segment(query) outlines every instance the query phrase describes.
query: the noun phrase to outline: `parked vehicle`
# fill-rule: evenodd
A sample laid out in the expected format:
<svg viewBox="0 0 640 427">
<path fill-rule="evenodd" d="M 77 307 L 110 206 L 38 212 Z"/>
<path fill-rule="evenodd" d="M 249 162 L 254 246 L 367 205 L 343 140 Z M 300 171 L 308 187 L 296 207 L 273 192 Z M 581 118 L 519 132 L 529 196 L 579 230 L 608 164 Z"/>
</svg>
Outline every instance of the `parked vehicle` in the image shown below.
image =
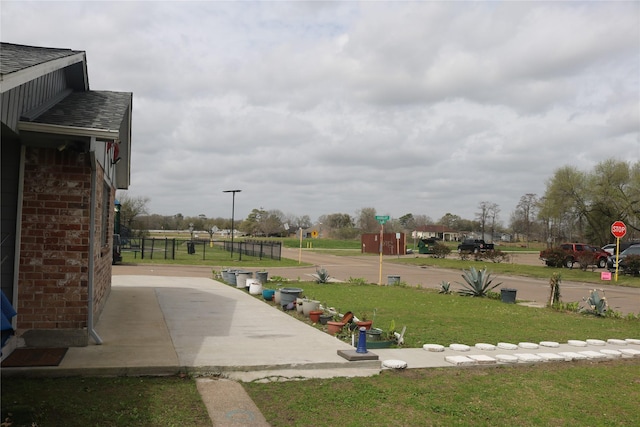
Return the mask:
<svg viewBox="0 0 640 427">
<path fill-rule="evenodd" d="M 419 254 L 433 254 L 434 252 L 435 245 L 438 243 L 438 239 L 434 238 L 424 238 L 426 239 L 422 239 L 418 242 Z"/>
<path fill-rule="evenodd" d="M 467 239 L 458 245 L 458 252 L 471 252 L 476 253 L 489 251 L 494 249 L 494 243 L 487 243 L 483 240 L 475 239 Z"/>
<path fill-rule="evenodd" d="M 619 245 L 619 251 L 621 252 L 625 250 L 629 247 L 636 244 L 640 244 L 640 242 L 636 241 L 628 241 L 626 242 L 620 242 Z M 608 244 L 604 246 L 603 245 L 602 249 L 607 252 L 611 255 L 615 255 L 616 251 L 616 244 Z"/>
<path fill-rule="evenodd" d="M 618 259 L 618 271 L 622 271 L 625 272 L 629 267 L 627 262 L 627 257 L 632 256 L 640 256 L 640 244 L 635 244 L 630 246 L 620 253 L 617 257 Z M 607 263 L 607 267 L 609 271 L 615 271 L 616 267 L 616 256 L 613 255 L 608 258 Z M 637 273 L 636 271 L 631 273 Z"/>
<path fill-rule="evenodd" d="M 540 259 L 548 266 L 558 267 L 563 266 L 571 269 L 576 261 L 582 265 L 595 265 L 599 268 L 605 268 L 610 254 L 599 248 L 594 247 L 590 245 L 581 243 L 564 243 L 557 248 L 547 249 L 540 252 Z"/>
</svg>

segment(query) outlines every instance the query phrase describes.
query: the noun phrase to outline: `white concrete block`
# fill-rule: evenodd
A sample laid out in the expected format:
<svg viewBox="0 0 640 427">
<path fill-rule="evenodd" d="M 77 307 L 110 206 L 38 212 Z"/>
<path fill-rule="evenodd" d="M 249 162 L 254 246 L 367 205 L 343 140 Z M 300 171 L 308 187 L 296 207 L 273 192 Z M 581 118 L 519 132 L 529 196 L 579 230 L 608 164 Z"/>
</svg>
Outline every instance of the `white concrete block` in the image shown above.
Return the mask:
<svg viewBox="0 0 640 427">
<path fill-rule="evenodd" d="M 496 359 L 490 356 L 484 355 L 470 355 L 466 357 L 468 357 L 473 360 L 475 361 L 479 364 L 493 364 L 498 363 Z"/>
<path fill-rule="evenodd" d="M 578 340 L 568 340 L 567 343 L 568 345 L 578 347 L 585 347 L 587 346 L 587 342 L 586 341 Z"/>
<path fill-rule="evenodd" d="M 596 339 L 587 339 L 586 341 L 588 345 L 599 346 L 605 346 L 606 344 L 606 342 L 602 340 Z"/>
<path fill-rule="evenodd" d="M 604 354 L 609 358 L 613 359 L 622 357 L 622 353 L 621 352 L 617 350 L 607 349 L 603 349 L 599 351 Z"/>
<path fill-rule="evenodd" d="M 423 347 L 424 350 L 432 352 L 443 352 L 445 349 L 445 347 L 441 345 L 437 344 L 424 344 Z"/>
<path fill-rule="evenodd" d="M 516 363 L 519 361 L 518 357 L 514 356 L 515 355 L 501 354 L 497 354 L 495 357 L 498 362 L 505 363 Z"/>
<path fill-rule="evenodd" d="M 454 343 L 455 344 L 450 344 L 449 348 L 454 351 L 456 351 L 465 352 L 470 350 L 470 348 L 469 346 L 464 344 L 460 344 Z"/>
<path fill-rule="evenodd" d="M 510 343 L 503 342 L 499 342 L 498 344 L 497 342 L 497 348 L 498 348 L 506 350 L 517 350 L 518 348 L 518 346 L 514 344 Z"/>
<path fill-rule="evenodd" d="M 475 346 L 477 349 L 482 350 L 487 350 L 492 351 L 490 350 L 495 350 L 496 346 L 492 344 L 484 343 L 476 343 Z"/>
<path fill-rule="evenodd" d="M 546 361 L 564 361 L 567 359 L 566 358 L 558 354 L 554 353 L 535 353 L 540 357 L 541 357 Z"/>
<path fill-rule="evenodd" d="M 636 339 L 628 338 L 624 340 L 627 342 L 627 343 L 636 345 L 640 345 L 640 339 Z"/>
<path fill-rule="evenodd" d="M 544 347 L 555 348 L 559 347 L 559 343 L 558 342 L 546 341 L 541 341 L 540 344 L 540 346 Z"/>
<path fill-rule="evenodd" d="M 617 345 L 621 345 L 625 346 L 628 344 L 626 340 L 618 339 L 608 339 L 607 342 L 608 344 Z"/>
<path fill-rule="evenodd" d="M 525 363 L 542 362 L 543 360 L 541 357 L 531 353 L 516 353 L 515 356 L 518 357 L 520 363 Z"/>
<path fill-rule="evenodd" d="M 626 349 L 621 349 L 617 350 L 620 351 L 624 358 L 625 357 L 640 357 L 640 350 L 633 349 L 629 348 L 624 348 Z"/>
<path fill-rule="evenodd" d="M 566 360 L 586 360 L 588 356 L 579 353 L 577 352 L 559 352 L 558 354 L 566 358 L 564 359 Z"/>
<path fill-rule="evenodd" d="M 608 357 L 604 354 L 596 351 L 587 350 L 589 351 L 582 351 L 578 353 L 585 355 L 588 359 L 593 360 L 600 359 L 604 359 Z"/>
<path fill-rule="evenodd" d="M 445 360 L 446 361 L 453 364 L 457 366 L 462 366 L 475 365 L 476 361 L 465 356 L 447 356 L 446 355 Z"/>
<path fill-rule="evenodd" d="M 399 360 L 394 359 L 390 359 L 382 362 L 382 367 L 384 368 L 397 369 L 403 369 L 407 367 L 407 362 Z"/>
<path fill-rule="evenodd" d="M 517 345 L 521 348 L 526 349 L 538 349 L 539 347 L 539 345 L 535 343 L 527 342 L 521 342 Z"/>
</svg>

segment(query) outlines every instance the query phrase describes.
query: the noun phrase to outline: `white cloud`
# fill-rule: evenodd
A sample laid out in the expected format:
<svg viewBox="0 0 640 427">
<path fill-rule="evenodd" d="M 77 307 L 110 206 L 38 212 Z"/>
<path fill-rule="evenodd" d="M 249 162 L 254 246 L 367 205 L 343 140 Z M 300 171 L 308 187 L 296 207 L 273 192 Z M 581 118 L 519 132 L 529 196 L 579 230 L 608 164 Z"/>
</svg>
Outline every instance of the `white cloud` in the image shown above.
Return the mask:
<svg viewBox="0 0 640 427">
<path fill-rule="evenodd" d="M 87 51 L 90 87 L 134 92 L 132 194 L 149 197 L 153 213 L 218 216 L 229 216 L 230 200 L 221 190 L 242 188 L 236 199 L 236 216 L 243 217 L 257 206 L 315 218 L 333 212 L 353 213 L 366 206 L 397 217 L 409 212 L 437 218 L 448 212 L 472 219 L 480 201 L 498 202 L 505 222 L 524 193 L 543 194 L 545 183 L 556 168 L 568 164 L 587 170 L 608 157 L 637 161 L 640 153 L 640 4 L 633 2 L 28 2 L 2 2 L 2 41 Z"/>
</svg>

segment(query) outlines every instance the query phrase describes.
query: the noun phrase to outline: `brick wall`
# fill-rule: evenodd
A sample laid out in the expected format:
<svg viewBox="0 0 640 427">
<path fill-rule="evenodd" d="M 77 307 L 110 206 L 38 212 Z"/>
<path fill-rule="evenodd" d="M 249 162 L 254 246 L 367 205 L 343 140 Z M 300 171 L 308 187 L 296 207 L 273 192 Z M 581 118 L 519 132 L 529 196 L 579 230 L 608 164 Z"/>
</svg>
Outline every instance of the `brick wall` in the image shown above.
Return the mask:
<svg viewBox="0 0 640 427">
<path fill-rule="evenodd" d="M 22 336 L 31 338 L 34 346 L 47 341 L 45 335 L 33 331 L 52 331 L 57 340 L 68 341 L 67 345 L 87 345 L 89 259 L 91 172 L 88 154 L 67 150 L 61 152 L 55 149 L 27 147 L 25 156 L 24 183 L 22 215 L 20 263 L 18 276 L 17 323 L 18 332 L 27 331 Z M 111 255 L 101 247 L 100 236 L 101 223 L 102 175 L 98 172 L 97 199 L 100 203 L 96 208 L 96 232 L 97 247 L 94 260 L 95 274 L 94 279 L 94 313 L 99 313 L 110 288 L 111 264 Z"/>
</svg>

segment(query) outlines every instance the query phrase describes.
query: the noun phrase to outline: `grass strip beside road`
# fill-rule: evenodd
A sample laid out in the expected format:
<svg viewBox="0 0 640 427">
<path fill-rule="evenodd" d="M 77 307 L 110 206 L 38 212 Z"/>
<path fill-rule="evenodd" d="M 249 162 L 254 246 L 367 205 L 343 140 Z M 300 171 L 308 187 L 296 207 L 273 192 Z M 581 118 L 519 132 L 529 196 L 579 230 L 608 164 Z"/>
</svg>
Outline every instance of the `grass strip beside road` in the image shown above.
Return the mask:
<svg viewBox="0 0 640 427">
<path fill-rule="evenodd" d="M 582 282 L 588 283 L 624 286 L 640 288 L 640 278 L 623 275 L 618 275 L 618 281 L 602 281 L 600 272 L 606 272 L 606 269 L 588 269 L 584 271 L 579 268 L 555 268 L 542 265 L 538 266 L 526 265 L 509 262 L 494 263 L 489 261 L 461 260 L 454 255 L 444 259 L 427 256 L 422 256 L 397 258 L 387 257 L 384 262 L 410 265 L 435 267 L 458 270 L 469 270 L 472 266 L 479 270 L 485 267 L 496 275 L 499 282 L 499 276 L 522 276 L 548 280 L 554 273 L 559 273 L 563 281 Z"/>
</svg>

